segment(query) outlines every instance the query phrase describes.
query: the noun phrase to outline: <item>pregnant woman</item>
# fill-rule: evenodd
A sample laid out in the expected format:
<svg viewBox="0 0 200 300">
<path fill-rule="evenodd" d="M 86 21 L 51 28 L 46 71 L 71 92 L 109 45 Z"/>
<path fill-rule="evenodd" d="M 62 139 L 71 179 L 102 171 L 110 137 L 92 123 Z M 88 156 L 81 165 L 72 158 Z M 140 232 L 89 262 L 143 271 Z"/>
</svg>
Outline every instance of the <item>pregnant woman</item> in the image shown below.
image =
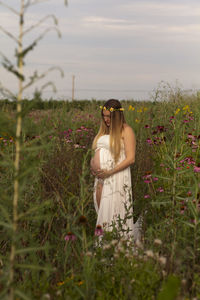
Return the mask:
<svg viewBox="0 0 200 300">
<path fill-rule="evenodd" d="M 132 192 L 131 187 L 131 178 L 130 165 L 134 163 L 135 157 L 136 142 L 134 133 L 132 129 L 125 121 L 123 110 L 120 101 L 113 99 L 109 99 L 101 109 L 102 118 L 99 131 L 94 140 L 92 146 L 95 151 L 95 155 L 91 160 L 91 169 L 92 173 L 95 177 L 94 192 L 94 202 L 96 211 L 98 215 L 97 220 L 97 225 L 101 225 L 104 230 L 111 231 L 114 225 L 122 233 L 128 236 L 132 236 L 136 240 L 139 236 L 139 224 L 133 224 Z"/>
</svg>

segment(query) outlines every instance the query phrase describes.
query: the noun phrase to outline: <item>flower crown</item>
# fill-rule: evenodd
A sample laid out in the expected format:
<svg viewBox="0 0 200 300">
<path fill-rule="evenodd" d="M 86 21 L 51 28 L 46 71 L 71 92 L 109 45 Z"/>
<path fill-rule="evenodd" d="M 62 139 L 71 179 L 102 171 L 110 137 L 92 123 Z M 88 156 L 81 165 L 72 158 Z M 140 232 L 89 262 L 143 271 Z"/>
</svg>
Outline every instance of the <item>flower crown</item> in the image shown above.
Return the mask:
<svg viewBox="0 0 200 300">
<path fill-rule="evenodd" d="M 104 106 L 100 106 L 100 109 L 105 110 L 107 110 L 111 112 L 116 111 L 124 111 L 124 108 L 112 108 L 114 107 L 107 108 Z"/>
</svg>

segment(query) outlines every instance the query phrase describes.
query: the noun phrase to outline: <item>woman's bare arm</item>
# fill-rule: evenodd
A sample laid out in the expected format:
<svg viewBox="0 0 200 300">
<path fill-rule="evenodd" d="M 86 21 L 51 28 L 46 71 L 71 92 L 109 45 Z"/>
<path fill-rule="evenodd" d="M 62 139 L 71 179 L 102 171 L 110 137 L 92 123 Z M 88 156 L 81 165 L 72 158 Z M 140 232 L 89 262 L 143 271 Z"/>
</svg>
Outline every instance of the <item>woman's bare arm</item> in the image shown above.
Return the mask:
<svg viewBox="0 0 200 300">
<path fill-rule="evenodd" d="M 100 170 L 96 173 L 98 177 L 103 179 L 108 177 L 118 172 L 119 172 L 128 167 L 135 162 L 135 158 L 136 142 L 135 134 L 130 126 L 126 126 L 124 129 L 123 135 L 124 139 L 125 153 L 126 158 L 120 163 L 117 165 L 111 170 Z"/>
<path fill-rule="evenodd" d="M 125 155 L 126 157 L 122 162 L 115 166 L 116 167 L 112 170 L 112 175 L 128 167 L 134 163 L 135 161 L 135 160 L 136 140 L 135 135 L 131 127 L 130 126 L 126 126 L 124 130 L 124 137 Z"/>
</svg>

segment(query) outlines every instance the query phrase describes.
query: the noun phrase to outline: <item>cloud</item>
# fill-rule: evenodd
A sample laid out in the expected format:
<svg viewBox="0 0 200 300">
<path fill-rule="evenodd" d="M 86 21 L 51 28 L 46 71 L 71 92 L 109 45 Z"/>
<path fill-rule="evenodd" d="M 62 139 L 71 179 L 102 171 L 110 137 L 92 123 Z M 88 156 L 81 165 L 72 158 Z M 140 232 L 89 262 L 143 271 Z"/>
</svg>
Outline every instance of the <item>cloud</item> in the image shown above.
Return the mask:
<svg viewBox="0 0 200 300">
<path fill-rule="evenodd" d="M 196 5 L 192 0 L 190 4 L 188 2 L 187 4 L 174 2 L 175 3 L 160 2 L 150 1 L 140 2 L 142 1 L 138 2 L 131 3 L 125 4 L 123 4 L 118 7 L 122 14 L 125 13 L 129 15 L 132 14 L 142 16 L 159 16 L 157 17 L 163 16 L 167 16 L 171 17 L 173 16 L 178 17 L 183 16 L 185 17 L 200 16 L 200 3 L 196 3 Z"/>
</svg>

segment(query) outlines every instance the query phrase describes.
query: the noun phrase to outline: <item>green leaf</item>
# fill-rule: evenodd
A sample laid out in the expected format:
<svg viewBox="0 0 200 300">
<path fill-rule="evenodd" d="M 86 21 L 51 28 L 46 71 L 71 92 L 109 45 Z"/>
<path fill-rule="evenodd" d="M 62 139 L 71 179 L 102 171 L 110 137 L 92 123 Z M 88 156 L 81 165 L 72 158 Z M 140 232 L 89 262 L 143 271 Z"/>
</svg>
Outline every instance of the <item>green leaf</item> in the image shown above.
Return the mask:
<svg viewBox="0 0 200 300">
<path fill-rule="evenodd" d="M 22 264 L 15 264 L 16 267 L 21 268 L 28 269 L 39 270 L 48 271 L 52 270 L 52 267 L 45 267 L 36 265 Z"/>
<path fill-rule="evenodd" d="M 12 230 L 13 228 L 11 224 L 0 221 L 0 226 L 3 226 L 4 227 Z"/>
<path fill-rule="evenodd" d="M 180 279 L 173 275 L 169 275 L 169 278 L 168 276 L 167 281 L 163 282 L 161 289 L 161 291 L 159 292 L 157 300 L 175 300 L 177 298 L 180 286 Z"/>
<path fill-rule="evenodd" d="M 9 216 L 9 214 L 5 208 L 0 204 L 0 210 L 4 216 L 8 223 L 9 224 L 11 225 L 11 220 Z"/>
<path fill-rule="evenodd" d="M 31 298 L 30 298 L 24 294 L 24 293 L 19 290 L 15 290 L 15 295 L 19 296 L 20 297 L 25 300 L 31 300 Z"/>
<path fill-rule="evenodd" d="M 47 248 L 51 248 L 50 247 L 44 246 L 40 247 L 30 247 L 16 250 L 16 254 L 21 254 L 29 252 L 33 252 L 37 251 L 46 250 Z"/>
</svg>

